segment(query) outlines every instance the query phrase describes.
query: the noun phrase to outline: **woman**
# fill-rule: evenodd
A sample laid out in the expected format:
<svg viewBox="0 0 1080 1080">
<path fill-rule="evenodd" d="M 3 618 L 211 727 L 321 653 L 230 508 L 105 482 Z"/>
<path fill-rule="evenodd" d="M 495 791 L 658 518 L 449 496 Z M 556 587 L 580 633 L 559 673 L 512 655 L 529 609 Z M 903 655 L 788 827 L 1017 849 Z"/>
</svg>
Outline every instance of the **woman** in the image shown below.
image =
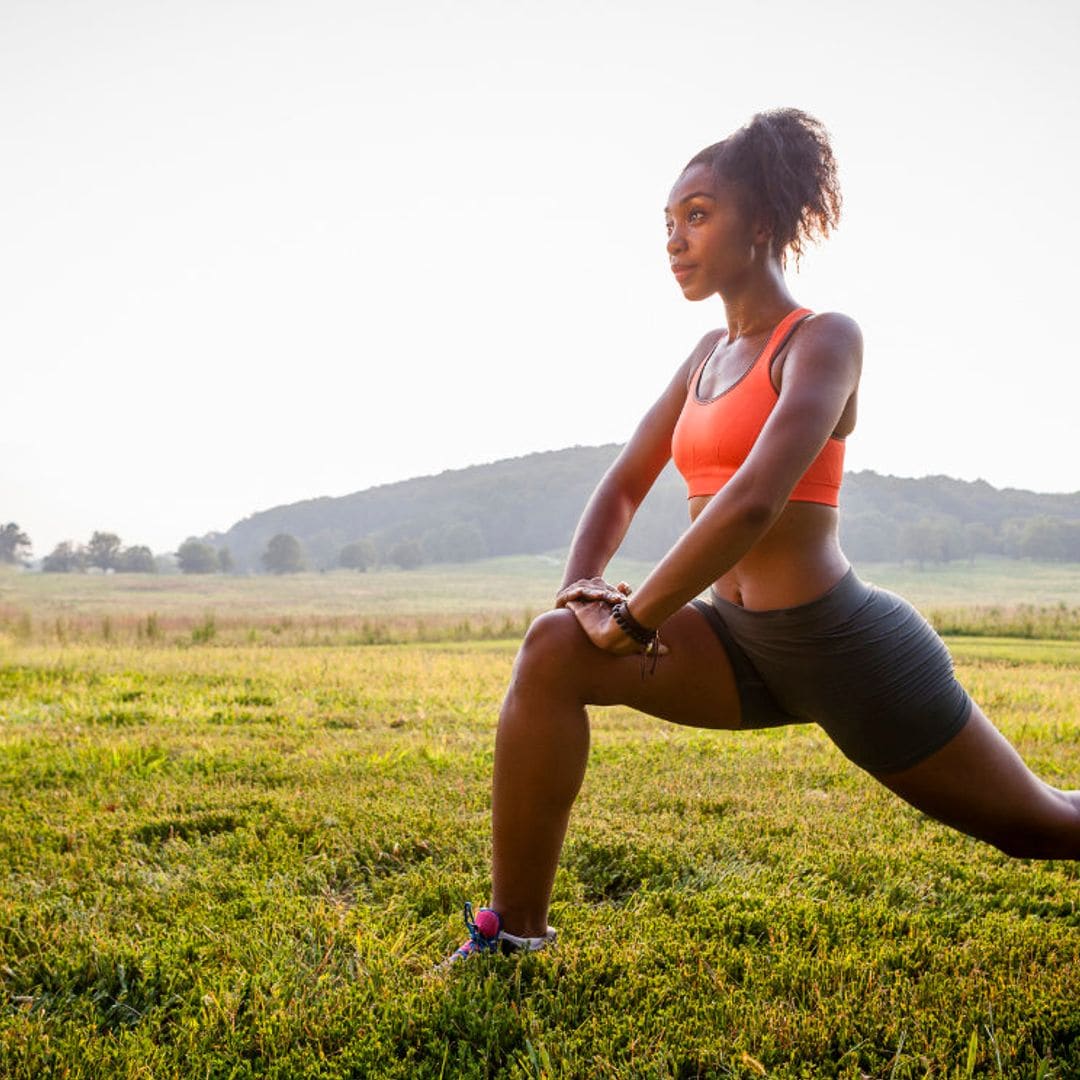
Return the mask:
<svg viewBox="0 0 1080 1080">
<path fill-rule="evenodd" d="M 841 206 L 834 159 L 822 124 L 796 109 L 757 114 L 749 125 L 694 157 L 679 176 L 665 209 L 671 269 L 687 300 L 723 299 L 727 328 L 707 334 L 677 371 L 591 497 L 574 536 L 556 607 L 533 622 L 518 656 L 498 727 L 493 793 L 493 889 L 491 906 L 465 918 L 471 936 L 451 960 L 481 951 L 541 948 L 556 937 L 546 918 L 559 853 L 589 752 L 586 705 L 626 705 L 669 721 L 709 728 L 737 729 L 811 721 L 819 723 L 846 755 L 919 810 L 1016 856 L 1080 858 L 1080 792 L 1061 792 L 1038 780 L 955 680 L 947 650 L 927 623 L 902 599 L 859 582 L 838 545 L 838 505 L 845 437 L 854 429 L 862 349 L 859 327 L 843 314 L 811 314 L 797 305 L 784 281 L 785 258 L 835 227 Z M 691 526 L 633 594 L 627 585 L 607 585 L 602 575 L 641 501 L 671 456 L 688 483 Z M 709 602 L 693 601 L 710 584 Z"/>
</svg>

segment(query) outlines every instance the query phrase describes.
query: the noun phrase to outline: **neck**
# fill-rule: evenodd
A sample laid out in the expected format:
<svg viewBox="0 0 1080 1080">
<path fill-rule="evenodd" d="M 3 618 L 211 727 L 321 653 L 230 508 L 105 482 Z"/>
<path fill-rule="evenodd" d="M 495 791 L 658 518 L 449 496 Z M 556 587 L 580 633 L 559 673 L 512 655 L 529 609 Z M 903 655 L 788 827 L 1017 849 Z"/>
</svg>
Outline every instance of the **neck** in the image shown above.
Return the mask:
<svg viewBox="0 0 1080 1080">
<path fill-rule="evenodd" d="M 786 314 L 798 306 L 787 287 L 779 261 L 772 257 L 763 260 L 763 265 L 760 272 L 749 277 L 736 288 L 721 296 L 726 310 L 728 341 L 732 342 L 741 337 L 760 334 L 772 329 Z"/>
</svg>

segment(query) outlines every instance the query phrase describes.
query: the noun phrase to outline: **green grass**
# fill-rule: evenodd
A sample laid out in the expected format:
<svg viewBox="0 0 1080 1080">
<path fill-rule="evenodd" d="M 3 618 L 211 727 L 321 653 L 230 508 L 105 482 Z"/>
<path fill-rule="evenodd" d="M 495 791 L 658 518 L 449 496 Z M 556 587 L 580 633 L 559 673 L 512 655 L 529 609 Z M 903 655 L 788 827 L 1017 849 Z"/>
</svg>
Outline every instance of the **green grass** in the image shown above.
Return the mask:
<svg viewBox="0 0 1080 1080">
<path fill-rule="evenodd" d="M 489 789 L 494 718 L 513 658 L 514 642 L 296 647 L 115 639 L 79 643 L 9 638 L 0 661 L 0 1077 L 47 1077 L 1080 1077 L 1080 863 L 1014 861 L 923 818 L 854 769 L 811 727 L 738 734 L 679 729 L 619 708 L 595 712 L 590 765 L 557 880 L 551 921 L 560 927 L 560 946 L 549 953 L 477 964 L 441 977 L 431 967 L 461 940 L 460 903 L 487 899 Z M 1077 644 L 971 637 L 954 641 L 960 675 L 1037 770 L 1057 785 L 1080 783 Z"/>
<path fill-rule="evenodd" d="M 548 608 L 561 580 L 561 563 L 553 556 L 527 556 L 451 566 L 427 566 L 414 571 L 383 570 L 366 573 L 343 571 L 278 576 L 29 574 L 0 571 L 0 639 L 62 643 L 98 641 L 227 643 L 312 644 L 368 644 L 414 640 L 474 639 L 519 636 L 534 614 Z M 631 563 L 629 568 L 639 580 L 646 570 Z"/>
<path fill-rule="evenodd" d="M 458 565 L 425 566 L 415 571 L 382 570 L 365 574 L 343 571 L 280 576 L 31 574 L 0 570 L 0 642 L 83 643 L 209 644 L 338 645 L 518 638 L 533 616 L 549 606 L 561 579 L 561 559 L 556 555 L 508 557 Z M 857 568 L 868 581 L 901 592 L 919 606 L 944 634 L 1080 639 L 1080 565 L 983 559 L 921 570 L 896 564 L 870 564 Z M 608 577 L 640 584 L 651 565 L 623 560 L 614 562 Z"/>
<path fill-rule="evenodd" d="M 430 615 L 452 611 L 457 614 L 538 610 L 550 602 L 561 577 L 563 556 L 557 554 L 495 558 L 471 563 L 426 565 L 412 572 L 384 569 L 363 574 L 344 570 L 283 576 L 38 574 L 12 572 L 0 566 L 0 609 L 32 609 L 35 616 L 76 615 L 124 617 L 134 612 L 157 611 L 162 617 L 197 616 L 216 609 L 237 617 L 351 615 L 359 610 L 373 616 Z M 972 563 L 960 562 L 920 569 L 911 564 L 860 563 L 858 570 L 865 579 L 899 592 L 920 606 L 962 607 L 977 605 L 1080 606 L 1080 564 L 1048 563 L 980 557 Z M 609 575 L 639 583 L 652 566 L 648 563 L 616 559 Z"/>
<path fill-rule="evenodd" d="M 1080 563 L 1041 562 L 980 556 L 971 562 L 963 561 L 940 565 L 928 564 L 921 569 L 912 564 L 874 563 L 859 564 L 857 568 L 863 578 L 899 593 L 920 607 L 963 608 L 971 605 L 1008 607 L 1027 604 L 1037 607 L 1080 607 Z"/>
<path fill-rule="evenodd" d="M 125 615 L 137 610 L 155 610 L 165 617 L 181 614 L 201 614 L 210 608 L 226 611 L 232 616 L 258 618 L 268 615 L 347 615 L 360 610 L 374 616 L 435 614 L 449 609 L 459 614 L 486 611 L 514 611 L 549 603 L 561 580 L 562 560 L 554 555 L 497 558 L 462 564 L 427 565 L 411 571 L 384 569 L 364 573 L 342 570 L 285 575 L 236 575 L 43 574 L 0 571 L 0 606 L 32 607 L 37 614 Z M 642 564 L 625 564 L 640 578 L 647 568 Z"/>
</svg>

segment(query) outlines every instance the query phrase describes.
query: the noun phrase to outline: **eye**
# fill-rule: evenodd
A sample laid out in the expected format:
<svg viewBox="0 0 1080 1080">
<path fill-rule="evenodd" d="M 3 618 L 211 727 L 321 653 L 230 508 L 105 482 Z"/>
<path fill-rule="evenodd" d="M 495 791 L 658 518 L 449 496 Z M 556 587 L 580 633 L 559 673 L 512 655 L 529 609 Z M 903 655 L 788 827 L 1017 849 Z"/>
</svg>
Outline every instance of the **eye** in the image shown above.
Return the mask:
<svg viewBox="0 0 1080 1080">
<path fill-rule="evenodd" d="M 673 227 L 673 222 L 669 219 L 665 219 L 665 231 L 668 236 L 672 235 Z"/>
<path fill-rule="evenodd" d="M 687 220 L 690 222 L 694 222 L 705 217 L 705 212 L 699 208 L 692 208 L 687 215 Z"/>
</svg>

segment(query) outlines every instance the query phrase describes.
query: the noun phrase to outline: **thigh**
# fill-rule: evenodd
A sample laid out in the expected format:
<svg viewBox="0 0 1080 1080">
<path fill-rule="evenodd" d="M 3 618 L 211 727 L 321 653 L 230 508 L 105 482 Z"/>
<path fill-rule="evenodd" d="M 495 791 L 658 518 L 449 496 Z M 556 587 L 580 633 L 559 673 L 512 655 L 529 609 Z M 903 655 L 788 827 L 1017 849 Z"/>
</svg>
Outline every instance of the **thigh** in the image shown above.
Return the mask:
<svg viewBox="0 0 1080 1080">
<path fill-rule="evenodd" d="M 543 672 L 544 678 L 557 678 L 573 690 L 583 705 L 625 705 L 668 721 L 698 727 L 724 729 L 739 728 L 741 719 L 738 690 L 727 652 L 704 617 L 689 604 L 666 621 L 660 635 L 669 652 L 659 657 L 655 669 L 639 655 L 616 657 L 599 649 L 590 641 L 569 610 L 550 611 L 539 618 L 527 636 L 520 659 L 525 660 L 530 650 L 541 649 L 556 666 L 556 670 Z"/>
<path fill-rule="evenodd" d="M 992 843 L 1010 855 L 1033 857 L 1068 854 L 1080 856 L 1080 814 L 1072 797 L 1047 785 L 1032 773 L 1014 748 L 973 703 L 968 722 L 950 742 L 918 764 L 898 772 L 875 774 L 878 780 L 921 811 L 968 834 Z"/>
</svg>

